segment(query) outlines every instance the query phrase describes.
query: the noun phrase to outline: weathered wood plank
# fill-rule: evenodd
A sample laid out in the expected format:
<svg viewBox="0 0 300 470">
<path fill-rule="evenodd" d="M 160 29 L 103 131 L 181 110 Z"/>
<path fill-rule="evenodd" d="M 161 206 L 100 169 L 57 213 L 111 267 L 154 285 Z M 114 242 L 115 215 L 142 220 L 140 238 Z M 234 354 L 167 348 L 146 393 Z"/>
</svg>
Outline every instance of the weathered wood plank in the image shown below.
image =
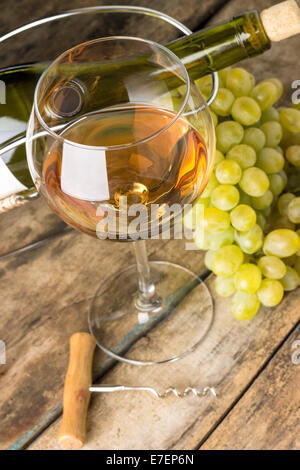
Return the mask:
<svg viewBox="0 0 300 470">
<path fill-rule="evenodd" d="M 222 450 L 300 450 L 300 437 L 299 433 L 300 423 L 300 365 L 292 364 L 293 342 L 300 339 L 300 325 L 290 336 L 247 392 L 210 437 L 199 449 L 204 450 Z"/>
<path fill-rule="evenodd" d="M 53 59 L 63 51 L 81 42 L 98 37 L 110 35 L 126 35 L 147 37 L 158 42 L 167 42 L 174 39 L 174 27 L 168 26 L 164 23 L 157 20 L 140 16 L 122 16 L 101 20 L 101 16 L 88 15 L 79 19 L 66 19 L 50 25 L 46 25 L 36 30 L 22 34 L 19 39 L 14 38 L 1 45 L 0 59 L 2 67 L 9 65 L 22 64 L 29 62 Z M 3 4 L 0 22 L 0 34 L 3 34 L 17 27 L 40 18 L 53 15 L 67 10 L 90 6 L 109 5 L 126 5 L 143 6 L 164 12 L 178 19 L 192 29 L 204 23 L 226 0 L 207 0 L 203 2 L 198 2 L 194 0 L 187 0 L 183 2 L 179 0 L 121 0 L 117 2 L 113 0 L 73 0 L 71 5 L 68 0 L 54 0 L 50 2 L 42 2 L 38 0 L 20 0 L 10 6 Z M 163 29 L 160 24 L 164 24 Z"/>
<path fill-rule="evenodd" d="M 91 299 L 100 283 L 113 273 L 133 262 L 130 244 L 122 244 L 95 240 L 74 231 L 60 239 L 53 240 L 45 246 L 28 253 L 0 262 L 0 270 L 2 299 L 0 309 L 0 337 L 7 345 L 7 366 L 0 365 L 0 446 L 5 449 L 19 439 L 25 444 L 33 428 L 53 417 L 53 412 L 60 400 L 67 358 L 68 338 L 74 332 L 87 329 L 87 314 Z M 192 268 L 199 272 L 203 271 L 203 253 L 197 253 L 197 257 L 185 252 L 182 242 L 170 241 L 150 241 L 149 246 L 150 253 L 156 251 L 155 257 L 174 261 Z M 116 286 L 116 290 L 126 289 L 126 286 Z M 101 353 L 97 363 L 104 358 Z M 29 432 L 26 437 L 22 436 Z"/>
<path fill-rule="evenodd" d="M 52 212 L 41 198 L 26 204 L 19 208 L 15 209 L 0 215 L 0 231 L 1 235 L 0 248 L 0 256 L 45 238 L 62 232 L 66 228 L 66 224 Z"/>
<path fill-rule="evenodd" d="M 293 292 L 287 296 L 280 307 L 276 309 L 262 309 L 254 319 L 248 322 L 237 322 L 230 313 L 230 300 L 217 298 L 214 294 L 215 310 L 215 319 L 213 327 L 207 339 L 195 353 L 173 365 L 141 368 L 119 363 L 100 381 L 104 383 L 117 383 L 133 385 L 150 385 L 161 391 L 170 384 L 181 389 L 188 385 L 200 387 L 213 384 L 219 396 L 215 399 L 209 397 L 198 399 L 191 397 L 181 401 L 173 397 L 163 400 L 159 400 L 146 393 L 135 394 L 122 392 L 118 394 L 94 394 L 88 417 L 88 438 L 84 449 L 190 449 L 197 448 L 200 442 L 230 408 L 284 338 L 299 319 L 298 303 L 299 293 Z M 56 435 L 60 424 L 60 419 L 35 440 L 29 449 L 58 449 Z M 133 349 L 147 350 L 147 342 L 140 340 Z M 212 289 L 212 277 L 209 284 Z"/>
</svg>

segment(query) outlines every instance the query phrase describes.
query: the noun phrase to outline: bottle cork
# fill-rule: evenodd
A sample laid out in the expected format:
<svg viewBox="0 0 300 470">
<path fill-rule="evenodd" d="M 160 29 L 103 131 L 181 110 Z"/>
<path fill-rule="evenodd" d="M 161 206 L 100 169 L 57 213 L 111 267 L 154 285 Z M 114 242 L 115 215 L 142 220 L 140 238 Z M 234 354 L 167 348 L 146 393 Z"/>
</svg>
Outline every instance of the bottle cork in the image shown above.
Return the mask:
<svg viewBox="0 0 300 470">
<path fill-rule="evenodd" d="M 264 28 L 270 40 L 277 42 L 300 33 L 300 10 L 298 5 L 295 0 L 288 0 L 273 6 L 262 11 L 260 15 Z"/>
</svg>

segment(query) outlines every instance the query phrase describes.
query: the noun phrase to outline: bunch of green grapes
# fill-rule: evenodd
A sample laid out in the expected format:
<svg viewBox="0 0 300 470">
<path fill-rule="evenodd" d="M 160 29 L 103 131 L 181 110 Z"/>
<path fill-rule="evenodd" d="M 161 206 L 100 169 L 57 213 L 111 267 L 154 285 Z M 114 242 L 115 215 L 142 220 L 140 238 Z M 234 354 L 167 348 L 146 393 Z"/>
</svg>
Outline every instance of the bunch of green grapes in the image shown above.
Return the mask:
<svg viewBox="0 0 300 470">
<path fill-rule="evenodd" d="M 200 249 L 206 250 L 205 265 L 216 275 L 215 290 L 221 296 L 227 297 L 232 296 L 232 313 L 237 319 L 248 320 L 256 314 L 260 306 L 273 307 L 281 302 L 284 292 L 297 288 L 300 282 L 300 107 L 278 108 L 274 106 L 283 93 L 283 84 L 275 77 L 256 84 L 254 76 L 242 68 L 229 68 L 219 72 L 220 88 L 217 96 L 211 107 L 211 114 L 215 125 L 217 144 L 214 171 L 207 186 L 190 213 L 185 218 L 185 224 L 193 229 L 195 245 Z M 196 82 L 204 96 L 208 96 L 211 90 L 211 77 L 204 77 Z M 199 203 L 203 206 L 203 211 L 194 210 Z M 195 217 L 195 213 L 204 215 L 198 221 Z"/>
</svg>

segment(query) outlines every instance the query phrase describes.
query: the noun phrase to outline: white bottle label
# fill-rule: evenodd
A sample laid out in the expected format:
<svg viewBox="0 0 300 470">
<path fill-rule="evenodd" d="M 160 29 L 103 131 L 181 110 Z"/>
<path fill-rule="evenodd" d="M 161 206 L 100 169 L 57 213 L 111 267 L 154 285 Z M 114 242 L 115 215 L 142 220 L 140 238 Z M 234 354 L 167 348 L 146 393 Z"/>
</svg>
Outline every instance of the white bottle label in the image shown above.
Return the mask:
<svg viewBox="0 0 300 470">
<path fill-rule="evenodd" d="M 25 185 L 24 185 L 17 179 L 6 165 L 10 160 L 15 151 L 13 150 L 8 152 L 0 157 L 0 199 L 4 198 L 10 195 L 27 189 Z M 6 117 L 0 117 L 0 144 L 12 138 L 22 132 L 26 130 L 26 124 L 25 122 Z"/>
<path fill-rule="evenodd" d="M 61 188 L 63 192 L 71 196 L 87 201 L 103 201 L 109 199 L 109 189 L 106 162 L 106 151 L 101 149 L 88 148 L 83 146 L 81 147 L 64 142 L 63 147 L 61 178 Z"/>
</svg>

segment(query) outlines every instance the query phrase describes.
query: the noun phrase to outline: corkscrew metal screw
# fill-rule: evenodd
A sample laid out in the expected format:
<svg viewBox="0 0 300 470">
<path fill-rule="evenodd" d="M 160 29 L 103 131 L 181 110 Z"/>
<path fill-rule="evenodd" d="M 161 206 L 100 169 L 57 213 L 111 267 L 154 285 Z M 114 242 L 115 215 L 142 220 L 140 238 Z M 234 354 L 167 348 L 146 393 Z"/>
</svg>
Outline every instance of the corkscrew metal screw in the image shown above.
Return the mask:
<svg viewBox="0 0 300 470">
<path fill-rule="evenodd" d="M 169 395 L 173 394 L 177 398 L 184 398 L 189 395 L 200 398 L 210 394 L 214 397 L 218 395 L 213 387 L 206 386 L 201 390 L 191 387 L 187 387 L 181 392 L 173 387 L 169 387 L 160 394 L 154 387 L 140 386 L 110 385 L 110 384 L 89 385 L 92 383 L 92 367 L 94 351 L 96 345 L 96 341 L 94 337 L 88 333 L 81 332 L 73 334 L 70 340 L 70 356 L 64 390 L 64 397 L 63 416 L 60 430 L 58 436 L 59 443 L 63 448 L 72 450 L 81 448 L 85 441 L 86 433 L 86 419 L 90 397 L 90 392 L 142 391 L 149 392 L 157 398 L 165 398 Z"/>
<path fill-rule="evenodd" d="M 129 391 L 147 391 L 151 393 L 158 398 L 165 398 L 169 395 L 173 394 L 178 398 L 184 398 L 188 396 L 203 397 L 209 393 L 216 398 L 217 395 L 216 390 L 212 387 L 207 386 L 201 390 L 191 387 L 185 388 L 183 392 L 178 391 L 176 388 L 172 387 L 167 388 L 164 392 L 160 393 L 155 389 L 151 387 L 135 386 L 113 385 L 92 385 L 89 389 L 90 392 L 106 392 Z"/>
</svg>

